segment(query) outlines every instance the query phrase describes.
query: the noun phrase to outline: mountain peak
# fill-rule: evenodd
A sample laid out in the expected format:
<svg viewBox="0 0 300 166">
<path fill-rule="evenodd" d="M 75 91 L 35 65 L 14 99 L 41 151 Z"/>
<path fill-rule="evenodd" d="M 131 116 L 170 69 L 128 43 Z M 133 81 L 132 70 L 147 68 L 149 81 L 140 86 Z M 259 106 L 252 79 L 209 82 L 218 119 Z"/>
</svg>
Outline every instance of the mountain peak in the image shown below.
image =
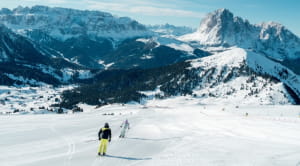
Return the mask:
<svg viewBox="0 0 300 166">
<path fill-rule="evenodd" d="M 225 8 L 222 8 L 218 9 L 210 14 L 214 15 L 223 16 L 233 17 L 233 13 L 227 9 Z"/>
<path fill-rule="evenodd" d="M 278 27 L 285 27 L 283 25 L 277 22 L 271 21 L 267 22 L 264 22 L 259 25 L 264 26 Z"/>
<path fill-rule="evenodd" d="M 257 25 L 251 25 L 248 21 L 243 19 L 235 16 L 227 9 L 222 8 L 208 14 L 201 22 L 197 32 L 183 36 L 178 39 L 185 41 L 197 41 L 200 45 L 209 46 L 236 46 L 247 49 L 250 48 L 264 53 L 269 56 L 273 58 L 281 61 L 287 59 L 300 59 L 300 39 L 290 31 L 283 26 L 282 24 L 274 22 L 267 22 Z"/>
<path fill-rule="evenodd" d="M 215 27 L 215 26 L 219 27 L 224 25 L 225 24 L 229 22 L 233 22 L 233 13 L 232 13 L 227 9 L 223 8 L 215 11 L 206 15 L 206 17 L 202 20 L 200 24 L 199 31 L 204 31 L 210 30 L 210 29 Z"/>
<path fill-rule="evenodd" d="M 231 44 L 234 42 L 232 38 L 234 31 L 239 30 L 241 30 L 246 27 L 238 27 L 243 25 L 244 24 L 248 24 L 247 20 L 245 23 L 244 22 L 244 20 L 238 17 L 234 17 L 233 13 L 228 10 L 229 9 L 222 8 L 208 14 L 206 16 L 201 22 L 199 27 L 196 33 L 196 37 L 199 38 L 201 44 L 216 45 L 227 43 Z"/>
<path fill-rule="evenodd" d="M 287 30 L 282 24 L 275 22 L 271 21 L 269 22 L 264 22 L 259 25 L 261 28 L 262 26 L 262 30 L 273 29 L 278 33 L 283 32 L 281 31 Z"/>
</svg>

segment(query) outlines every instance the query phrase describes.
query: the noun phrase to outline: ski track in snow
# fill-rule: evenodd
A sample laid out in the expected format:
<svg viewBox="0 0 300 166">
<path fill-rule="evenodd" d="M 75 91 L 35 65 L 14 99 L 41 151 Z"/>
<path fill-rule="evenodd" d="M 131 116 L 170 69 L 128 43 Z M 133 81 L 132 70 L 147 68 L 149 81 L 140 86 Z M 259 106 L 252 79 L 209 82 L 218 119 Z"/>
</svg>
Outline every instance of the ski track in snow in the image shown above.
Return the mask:
<svg viewBox="0 0 300 166">
<path fill-rule="evenodd" d="M 111 165 L 130 166 L 186 166 L 211 165 L 215 166 L 222 165 L 237 165 L 241 166 L 256 165 L 277 165 L 281 166 L 292 165 L 300 165 L 300 126 L 299 107 L 291 106 L 257 106 L 236 108 L 228 106 L 215 106 L 185 105 L 179 102 L 166 101 L 156 104 L 149 102 L 147 106 L 131 105 L 121 106 L 117 104 L 96 109 L 82 106 L 88 112 L 77 114 L 71 114 L 57 115 L 53 114 L 37 115 L 6 115 L 0 116 L 0 166 L 51 166 L 55 165 L 62 166 L 99 166 Z M 98 130 L 102 127 L 105 122 L 109 122 L 113 136 L 112 141 L 108 146 L 107 156 L 96 156 L 99 145 L 97 137 Z M 128 117 L 131 127 L 124 139 L 118 138 L 120 131 L 120 125 Z M 108 114 L 114 113 L 114 115 L 103 115 Z M 245 116 L 246 111 L 249 115 Z"/>
<path fill-rule="evenodd" d="M 61 138 L 68 146 L 68 151 L 66 153 L 66 157 L 64 161 L 64 166 L 69 166 L 71 165 L 70 162 L 76 150 L 76 147 L 74 142 L 72 138 L 69 138 L 60 133 L 56 128 L 55 125 L 52 125 L 50 129 L 51 129 L 51 131 L 57 134 L 57 136 Z"/>
</svg>

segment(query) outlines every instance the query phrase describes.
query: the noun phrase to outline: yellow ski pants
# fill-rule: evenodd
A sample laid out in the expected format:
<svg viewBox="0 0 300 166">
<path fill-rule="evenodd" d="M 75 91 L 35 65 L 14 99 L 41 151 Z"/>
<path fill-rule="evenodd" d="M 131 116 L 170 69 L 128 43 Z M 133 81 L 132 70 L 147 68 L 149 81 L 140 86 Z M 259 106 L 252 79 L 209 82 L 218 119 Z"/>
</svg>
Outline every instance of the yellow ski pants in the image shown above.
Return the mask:
<svg viewBox="0 0 300 166">
<path fill-rule="evenodd" d="M 108 139 L 101 139 L 99 148 L 98 153 L 102 154 L 105 153 L 106 153 L 108 143 Z"/>
</svg>

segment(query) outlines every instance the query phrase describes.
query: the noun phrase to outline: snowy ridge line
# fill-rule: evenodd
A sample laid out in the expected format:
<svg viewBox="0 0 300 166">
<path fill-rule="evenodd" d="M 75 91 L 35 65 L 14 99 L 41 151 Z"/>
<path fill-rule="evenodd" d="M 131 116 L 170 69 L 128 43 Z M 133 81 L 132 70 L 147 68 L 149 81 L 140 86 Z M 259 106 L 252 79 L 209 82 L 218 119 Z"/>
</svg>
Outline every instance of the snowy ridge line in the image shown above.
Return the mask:
<svg viewBox="0 0 300 166">
<path fill-rule="evenodd" d="M 126 38 L 128 37 L 145 36 L 152 34 L 153 32 L 148 30 L 145 26 L 127 17 L 117 17 L 112 15 L 112 14 L 99 11 L 78 10 L 58 7 L 36 6 L 30 7 L 21 7 L 21 6 L 12 10 L 4 9 L 9 11 L 4 13 L 3 10 L 0 10 L 0 19 L 4 25 L 12 29 L 17 33 L 21 35 L 26 36 L 28 32 L 35 31 L 40 31 L 45 32 L 56 39 L 64 41 L 71 38 L 76 38 L 82 35 L 87 35 L 93 38 L 98 37 L 105 37 L 112 38 L 117 40 Z M 18 20 L 17 22 L 13 20 Z"/>
<path fill-rule="evenodd" d="M 244 49 L 236 47 L 230 47 L 224 51 L 215 53 L 215 54 L 205 57 L 193 60 L 189 60 L 191 67 L 186 68 L 189 70 L 195 70 L 199 78 L 198 82 L 193 90 L 193 93 L 202 103 L 209 104 L 217 102 L 221 104 L 238 102 L 241 104 L 289 104 L 297 103 L 296 98 L 292 97 L 287 91 L 283 82 L 277 82 L 274 78 L 268 71 L 262 70 L 267 73 L 261 73 L 256 71 L 249 65 L 248 61 L 255 59 L 255 57 L 249 55 L 250 53 Z M 271 62 L 275 65 L 278 64 L 268 59 L 265 59 L 269 61 L 258 62 L 258 63 L 267 64 Z M 257 56 L 263 56 L 262 54 Z"/>
<path fill-rule="evenodd" d="M 231 47 L 231 48 L 225 51 L 220 53 L 216 53 L 210 56 L 194 60 L 190 60 L 192 65 L 192 68 L 198 68 L 200 67 L 206 69 L 214 67 L 218 68 L 220 70 L 223 66 L 236 67 L 240 67 L 246 57 L 246 53 L 244 49 L 236 47 Z"/>
<path fill-rule="evenodd" d="M 278 79 L 284 83 L 292 89 L 297 95 L 300 99 L 300 76 L 299 76 L 289 69 L 280 64 L 273 61 L 264 56 L 257 54 L 256 53 L 247 51 L 247 55 L 246 62 L 248 66 L 256 72 L 263 74 L 271 75 L 272 76 Z"/>
<path fill-rule="evenodd" d="M 216 67 L 219 70 L 221 70 L 222 66 L 236 67 L 240 67 L 243 63 L 244 60 L 249 67 L 257 73 L 262 74 L 270 75 L 278 79 L 289 86 L 300 98 L 300 77 L 292 71 L 286 67 L 280 64 L 275 62 L 260 54 L 255 53 L 251 51 L 248 51 L 242 48 L 234 47 L 226 51 L 219 53 L 213 55 L 208 57 L 202 58 L 198 60 L 192 60 L 192 67 L 195 68 L 199 67 L 206 68 Z"/>
<path fill-rule="evenodd" d="M 259 52 L 262 52 L 273 58 L 278 60 L 291 59 L 296 59 L 300 58 L 300 41 L 299 37 L 287 29 L 282 25 L 278 23 L 271 22 L 263 23 L 259 25 L 254 25 L 249 23 L 248 20 L 244 20 L 243 18 L 235 16 L 229 10 L 225 9 L 219 9 L 215 11 L 210 13 L 206 17 L 202 19 L 199 27 L 196 32 L 178 37 L 178 40 L 189 42 L 198 42 L 199 45 L 204 46 L 220 46 L 225 45 L 232 46 L 236 46 L 244 48 L 251 48 Z"/>
<path fill-rule="evenodd" d="M 195 29 L 190 27 L 182 26 L 176 26 L 168 24 L 164 24 L 166 25 L 151 25 L 147 26 L 147 28 L 154 32 L 159 34 L 160 36 L 164 36 L 173 37 L 180 36 L 191 33 L 197 30 Z"/>
</svg>

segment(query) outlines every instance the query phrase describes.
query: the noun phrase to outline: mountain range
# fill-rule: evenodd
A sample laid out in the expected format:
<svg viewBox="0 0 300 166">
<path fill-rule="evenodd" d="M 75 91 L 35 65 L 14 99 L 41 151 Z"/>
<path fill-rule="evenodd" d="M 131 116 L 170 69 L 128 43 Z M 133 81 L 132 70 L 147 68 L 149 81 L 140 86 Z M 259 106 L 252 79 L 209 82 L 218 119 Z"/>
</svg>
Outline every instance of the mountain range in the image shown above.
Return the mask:
<svg viewBox="0 0 300 166">
<path fill-rule="evenodd" d="M 18 85 L 27 84 L 33 86 L 47 84 L 55 85 L 81 83 L 82 85 L 76 88 L 62 93 L 60 106 L 70 108 L 81 102 L 96 105 L 102 105 L 115 102 L 122 103 L 132 101 L 142 102 L 146 99 L 159 98 L 164 98 L 181 95 L 190 95 L 197 99 L 204 104 L 237 102 L 242 104 L 300 104 L 300 66 L 300 39 L 281 24 L 272 22 L 252 25 L 248 21 L 234 15 L 228 9 L 219 9 L 207 15 L 201 22 L 199 28 L 195 30 L 187 27 L 177 27 L 169 24 L 158 26 L 146 26 L 126 17 L 115 17 L 108 13 L 97 11 L 85 11 L 62 8 L 54 8 L 43 6 L 35 6 L 33 7 L 19 7 L 12 10 L 4 8 L 0 10 L 0 68 L 0 83 L 6 85 Z"/>
<path fill-rule="evenodd" d="M 272 59 L 287 65 L 287 67 L 291 67 L 293 69 L 297 69 L 293 67 L 298 66 L 299 65 L 289 65 L 292 61 L 296 62 L 300 62 L 300 40 L 297 36 L 287 29 L 282 25 L 278 23 L 273 22 L 263 23 L 257 25 L 253 25 L 249 23 L 250 22 L 239 17 L 235 17 L 229 10 L 225 9 L 219 9 L 207 15 L 202 21 L 200 25 L 196 32 L 179 37 L 182 40 L 192 42 L 196 42 L 201 45 L 210 46 L 224 46 L 228 47 L 232 46 L 236 46 L 254 51 L 264 55 Z M 299 67 L 295 72 L 299 73 Z"/>
</svg>

